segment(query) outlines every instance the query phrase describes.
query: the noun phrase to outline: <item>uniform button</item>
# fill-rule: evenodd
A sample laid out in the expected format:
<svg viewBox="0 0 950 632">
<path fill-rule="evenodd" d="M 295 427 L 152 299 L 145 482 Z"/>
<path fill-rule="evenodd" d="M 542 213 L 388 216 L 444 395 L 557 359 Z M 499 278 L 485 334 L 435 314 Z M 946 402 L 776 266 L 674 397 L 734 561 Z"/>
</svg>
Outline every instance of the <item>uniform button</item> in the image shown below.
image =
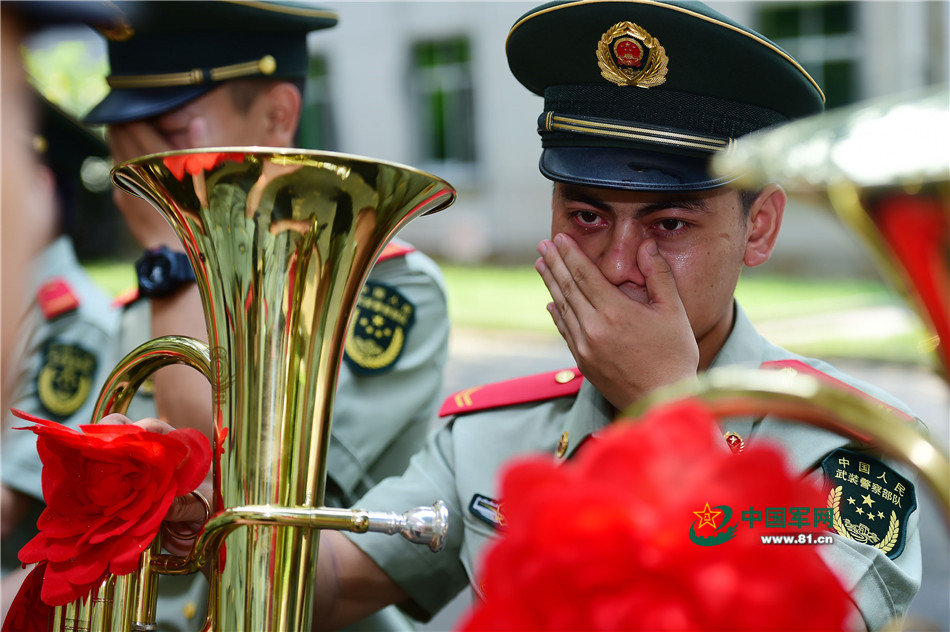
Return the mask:
<svg viewBox="0 0 950 632">
<path fill-rule="evenodd" d="M 569 443 L 569 433 L 565 430 L 561 435 L 556 448 L 556 454 L 557 458 L 563 458 L 567 451 Z"/>
<path fill-rule="evenodd" d="M 734 454 L 738 454 L 742 452 L 745 446 L 744 442 L 739 434 L 734 432 L 728 432 L 724 434 L 725 441 Z"/>
<path fill-rule="evenodd" d="M 183 613 L 186 619 L 190 620 L 195 616 L 197 611 L 196 604 L 193 602 L 189 602 L 184 605 L 183 609 Z"/>
<path fill-rule="evenodd" d="M 573 370 L 563 370 L 556 373 L 554 377 L 555 381 L 559 384 L 565 384 L 570 382 L 575 379 L 576 376 Z"/>
</svg>

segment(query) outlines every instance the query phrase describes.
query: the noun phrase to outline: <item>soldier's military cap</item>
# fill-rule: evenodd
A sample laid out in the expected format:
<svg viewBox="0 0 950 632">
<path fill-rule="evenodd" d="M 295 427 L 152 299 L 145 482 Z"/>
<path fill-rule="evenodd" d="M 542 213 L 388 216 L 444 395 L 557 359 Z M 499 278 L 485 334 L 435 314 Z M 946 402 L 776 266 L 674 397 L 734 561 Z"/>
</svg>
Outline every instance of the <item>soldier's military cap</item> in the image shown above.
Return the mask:
<svg viewBox="0 0 950 632">
<path fill-rule="evenodd" d="M 130 9 L 130 18 L 99 31 L 107 38 L 110 73 L 107 79 L 110 93 L 85 116 L 86 123 L 109 124 L 152 117 L 179 107 L 229 80 L 243 78 L 264 78 L 303 81 L 308 73 L 307 33 L 337 24 L 337 13 L 305 2 L 215 1 L 174 1 L 118 2 L 119 7 Z"/>
<path fill-rule="evenodd" d="M 28 30 L 36 30 L 51 26 L 55 26 L 73 23 L 84 23 L 97 26 L 107 27 L 115 22 L 122 14 L 112 3 L 102 0 L 3 0 L 2 9 L 12 11 L 18 15 Z"/>
<path fill-rule="evenodd" d="M 40 105 L 39 132 L 34 135 L 34 146 L 41 161 L 58 173 L 69 174 L 77 179 L 83 164 L 89 157 L 108 159 L 109 152 L 105 142 L 100 136 L 83 125 L 75 118 L 42 96 L 36 95 Z"/>
<path fill-rule="evenodd" d="M 824 98 L 819 86 L 794 59 L 771 41 L 699 2 L 648 0 L 582 0 L 547 3 L 525 14 L 511 27 L 506 46 L 510 69 L 518 81 L 533 92 L 544 97 L 544 111 L 537 122 L 542 140 L 541 172 L 551 180 L 599 187 L 648 191 L 709 189 L 725 184 L 733 178 L 713 178 L 706 169 L 710 157 L 744 134 L 822 111 Z"/>
<path fill-rule="evenodd" d="M 39 160 L 50 169 L 55 179 L 59 212 L 60 229 L 78 241 L 86 229 L 90 219 L 107 211 L 114 214 L 108 177 L 109 169 L 109 152 L 103 137 L 89 129 L 74 117 L 37 93 L 38 109 L 38 130 L 33 137 L 33 145 Z"/>
</svg>

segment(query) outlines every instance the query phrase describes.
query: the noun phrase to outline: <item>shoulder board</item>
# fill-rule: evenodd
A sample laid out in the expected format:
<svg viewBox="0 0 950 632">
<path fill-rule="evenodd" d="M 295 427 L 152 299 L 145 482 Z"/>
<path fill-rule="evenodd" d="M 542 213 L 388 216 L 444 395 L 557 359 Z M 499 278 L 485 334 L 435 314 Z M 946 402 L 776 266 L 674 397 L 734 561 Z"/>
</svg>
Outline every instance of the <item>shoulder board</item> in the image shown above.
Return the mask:
<svg viewBox="0 0 950 632">
<path fill-rule="evenodd" d="M 383 251 L 377 259 L 376 263 L 378 263 L 398 257 L 407 255 L 415 251 L 414 247 L 391 243 L 385 247 Z"/>
<path fill-rule="evenodd" d="M 792 374 L 803 374 L 811 376 L 824 383 L 835 387 L 841 390 L 871 403 L 878 407 L 887 411 L 904 421 L 910 422 L 915 419 L 906 413 L 873 397 L 866 393 L 799 360 L 788 360 L 770 361 L 762 364 L 761 368 L 767 370 L 774 370 L 790 372 Z"/>
<path fill-rule="evenodd" d="M 117 295 L 111 302 L 112 307 L 122 308 L 127 307 L 138 300 L 140 298 L 139 291 L 137 286 L 133 286 Z"/>
<path fill-rule="evenodd" d="M 80 299 L 73 291 L 66 281 L 60 278 L 55 278 L 43 284 L 37 292 L 37 302 L 45 318 L 49 320 L 77 309 L 80 305 Z"/>
<path fill-rule="evenodd" d="M 440 417 L 462 414 L 491 409 L 576 395 L 583 381 L 583 377 L 577 368 L 571 368 L 518 378 L 462 390 L 446 399 L 439 412 Z"/>
</svg>

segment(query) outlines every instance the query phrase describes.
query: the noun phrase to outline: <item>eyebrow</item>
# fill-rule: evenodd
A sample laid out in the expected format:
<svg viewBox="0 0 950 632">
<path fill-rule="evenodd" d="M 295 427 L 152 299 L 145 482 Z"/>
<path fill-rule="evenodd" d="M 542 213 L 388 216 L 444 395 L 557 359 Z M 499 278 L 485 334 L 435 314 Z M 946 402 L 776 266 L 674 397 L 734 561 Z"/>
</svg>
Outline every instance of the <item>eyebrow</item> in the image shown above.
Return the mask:
<svg viewBox="0 0 950 632">
<path fill-rule="evenodd" d="M 711 212 L 706 199 L 702 198 L 669 198 L 646 204 L 637 210 L 636 215 L 639 218 L 645 217 L 651 214 L 673 208 L 681 208 L 696 214 L 707 214 Z M 568 201 L 583 203 L 602 211 L 608 212 L 614 210 L 612 204 L 595 196 L 588 194 L 586 190 L 569 186 L 563 186 L 560 190 L 561 197 Z"/>
<path fill-rule="evenodd" d="M 705 199 L 671 199 L 644 205 L 635 213 L 638 218 L 645 217 L 653 213 L 663 211 L 672 208 L 679 208 L 695 214 L 709 214 L 711 211 Z"/>
</svg>

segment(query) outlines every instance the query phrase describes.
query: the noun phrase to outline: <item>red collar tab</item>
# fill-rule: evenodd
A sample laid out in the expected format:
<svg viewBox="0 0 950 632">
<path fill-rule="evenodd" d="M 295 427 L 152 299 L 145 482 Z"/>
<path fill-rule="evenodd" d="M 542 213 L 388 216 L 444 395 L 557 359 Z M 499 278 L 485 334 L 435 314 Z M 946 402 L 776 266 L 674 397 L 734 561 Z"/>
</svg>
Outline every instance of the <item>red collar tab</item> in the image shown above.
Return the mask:
<svg viewBox="0 0 950 632">
<path fill-rule="evenodd" d="M 76 310 L 80 305 L 80 300 L 65 280 L 58 277 L 43 284 L 37 292 L 37 302 L 45 318 L 50 320 L 66 313 Z"/>
<path fill-rule="evenodd" d="M 111 302 L 111 307 L 122 308 L 127 307 L 138 300 L 140 298 L 138 286 L 133 286 L 117 295 Z"/>
<path fill-rule="evenodd" d="M 858 389 L 819 370 L 799 360 L 781 360 L 762 363 L 761 368 L 767 370 L 774 370 L 787 371 L 793 374 L 801 373 L 814 377 L 820 381 L 865 400 L 893 414 L 900 419 L 906 422 L 911 422 L 915 419 L 906 413 L 877 399 Z"/>
<path fill-rule="evenodd" d="M 580 371 L 576 367 L 518 378 L 462 390 L 446 399 L 439 412 L 440 417 L 462 414 L 576 395 L 583 381 Z"/>
<path fill-rule="evenodd" d="M 379 263 L 394 258 L 408 255 L 416 250 L 415 248 L 409 246 L 405 246 L 394 243 L 389 243 L 377 259 L 377 263 Z"/>
</svg>

